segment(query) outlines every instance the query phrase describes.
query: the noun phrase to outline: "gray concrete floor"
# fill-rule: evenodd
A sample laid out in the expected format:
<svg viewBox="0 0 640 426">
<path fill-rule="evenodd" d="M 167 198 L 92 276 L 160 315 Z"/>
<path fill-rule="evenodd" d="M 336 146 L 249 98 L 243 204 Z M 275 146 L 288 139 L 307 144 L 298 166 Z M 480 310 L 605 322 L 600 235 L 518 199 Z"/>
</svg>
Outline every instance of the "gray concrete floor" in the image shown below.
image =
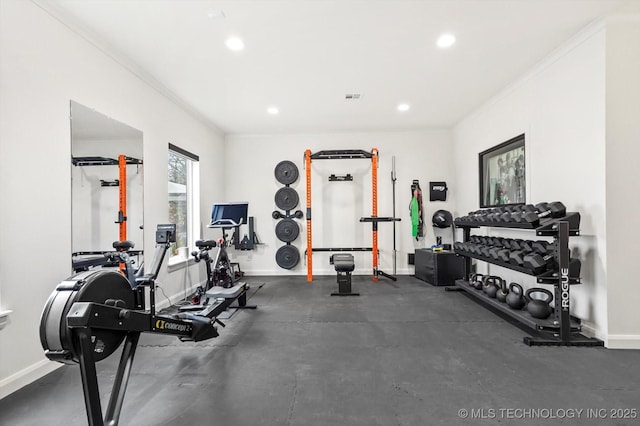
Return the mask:
<svg viewBox="0 0 640 426">
<path fill-rule="evenodd" d="M 372 282 L 369 277 L 353 277 L 353 284 L 360 297 L 329 297 L 336 286 L 334 277 L 315 277 L 314 283 L 306 283 L 306 277 L 248 277 L 247 282 L 266 284 L 250 298 L 260 309 L 236 313 L 218 338 L 199 343 L 181 343 L 174 337 L 145 334 L 141 337 L 120 421 L 124 425 L 214 425 L 237 426 L 260 425 L 408 425 L 515 424 L 640 425 L 640 352 L 578 347 L 528 347 L 521 342 L 525 333 L 458 292 L 448 292 L 410 277 Z M 78 366 L 65 366 L 0 401 L 0 425 L 87 425 Z M 103 399 L 108 397 L 118 358 L 115 354 L 98 365 Z"/>
</svg>

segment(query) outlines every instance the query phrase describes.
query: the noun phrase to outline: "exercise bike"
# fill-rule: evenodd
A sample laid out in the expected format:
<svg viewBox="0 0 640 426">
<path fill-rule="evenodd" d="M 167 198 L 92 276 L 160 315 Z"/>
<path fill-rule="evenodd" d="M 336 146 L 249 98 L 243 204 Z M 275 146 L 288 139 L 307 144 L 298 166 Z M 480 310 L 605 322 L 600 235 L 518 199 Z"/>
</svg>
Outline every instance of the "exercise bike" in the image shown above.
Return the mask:
<svg viewBox="0 0 640 426">
<path fill-rule="evenodd" d="M 40 321 L 40 339 L 46 357 L 53 361 L 80 366 L 87 417 L 90 426 L 117 425 L 140 333 L 145 332 L 174 335 L 183 341 L 201 341 L 219 336 L 215 323 L 222 324 L 216 318 L 237 298 L 239 304 L 246 304 L 246 285 L 238 289 L 233 299 L 225 299 L 220 303 L 208 307 L 206 312 L 171 315 L 157 314 L 155 308 L 156 280 L 168 248 L 175 240 L 176 229 L 175 224 L 157 225 L 155 251 L 149 274 L 137 277 L 133 271 L 133 262 L 126 252 L 129 243 L 125 242 L 113 253 L 106 255 L 125 264 L 123 273 L 103 269 L 83 271 L 72 276 L 59 284 L 46 302 Z M 112 355 L 124 340 L 124 345 L 104 419 L 101 406 L 96 369 L 96 363 Z M 146 288 L 148 288 L 150 308 L 146 309 Z"/>
<path fill-rule="evenodd" d="M 203 261 L 205 262 L 207 277 L 204 291 L 208 290 L 214 286 L 220 286 L 226 288 L 232 287 L 236 279 L 236 275 L 233 270 L 230 260 L 225 248 L 226 244 L 222 239 L 219 243 L 214 240 L 198 240 L 195 244 L 198 250 L 191 253 L 196 263 Z M 215 254 L 212 258 L 211 253 L 215 248 Z"/>
<path fill-rule="evenodd" d="M 197 310 L 196 317 L 200 316 L 209 317 L 211 310 L 216 308 L 217 304 L 226 300 L 238 300 L 238 304 L 233 308 L 240 309 L 256 309 L 255 305 L 246 305 L 246 291 L 250 289 L 245 283 L 236 281 L 237 276 L 233 269 L 229 257 L 226 251 L 226 241 L 223 239 L 218 242 L 211 240 L 198 240 L 195 244 L 198 250 L 191 253 L 196 263 L 203 261 L 206 269 L 206 281 L 204 287 L 199 286 L 191 300 L 192 305 L 184 305 L 180 307 L 180 317 L 192 319 L 193 315 L 183 313 Z M 215 250 L 215 256 L 211 256 L 212 250 Z"/>
</svg>

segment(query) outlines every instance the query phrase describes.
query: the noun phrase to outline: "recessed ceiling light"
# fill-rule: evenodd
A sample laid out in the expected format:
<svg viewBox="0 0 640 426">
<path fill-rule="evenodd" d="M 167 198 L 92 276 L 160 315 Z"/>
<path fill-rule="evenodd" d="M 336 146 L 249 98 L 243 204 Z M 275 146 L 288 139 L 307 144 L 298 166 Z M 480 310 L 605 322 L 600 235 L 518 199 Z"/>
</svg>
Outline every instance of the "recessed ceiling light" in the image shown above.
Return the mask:
<svg viewBox="0 0 640 426">
<path fill-rule="evenodd" d="M 405 112 L 403 111 L 408 111 L 410 108 L 411 107 L 407 104 L 403 103 L 404 104 L 399 104 L 397 108 L 400 111 Z"/>
<path fill-rule="evenodd" d="M 236 51 L 242 50 L 244 47 L 244 42 L 239 38 L 234 36 L 227 39 L 225 43 L 227 47 L 231 50 Z"/>
<path fill-rule="evenodd" d="M 437 42 L 437 46 L 441 48 L 446 48 L 450 47 L 455 43 L 456 39 L 454 35 L 450 34 L 446 33 L 448 34 L 443 34 L 438 38 Z"/>
<path fill-rule="evenodd" d="M 268 113 L 274 115 L 279 113 L 279 109 L 277 107 L 273 106 L 271 108 L 270 106 L 267 110 Z"/>
</svg>

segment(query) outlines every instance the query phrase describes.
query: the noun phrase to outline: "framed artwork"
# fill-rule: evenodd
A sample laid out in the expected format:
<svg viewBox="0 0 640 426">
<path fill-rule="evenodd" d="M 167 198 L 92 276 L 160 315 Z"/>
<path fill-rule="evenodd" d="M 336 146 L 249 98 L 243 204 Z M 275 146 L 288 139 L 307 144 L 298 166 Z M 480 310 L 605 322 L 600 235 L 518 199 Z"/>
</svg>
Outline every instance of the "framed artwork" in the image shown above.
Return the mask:
<svg viewBox="0 0 640 426">
<path fill-rule="evenodd" d="M 479 157 L 480 207 L 483 208 L 526 203 L 525 164 L 525 135 L 522 134 L 480 153 Z"/>
</svg>

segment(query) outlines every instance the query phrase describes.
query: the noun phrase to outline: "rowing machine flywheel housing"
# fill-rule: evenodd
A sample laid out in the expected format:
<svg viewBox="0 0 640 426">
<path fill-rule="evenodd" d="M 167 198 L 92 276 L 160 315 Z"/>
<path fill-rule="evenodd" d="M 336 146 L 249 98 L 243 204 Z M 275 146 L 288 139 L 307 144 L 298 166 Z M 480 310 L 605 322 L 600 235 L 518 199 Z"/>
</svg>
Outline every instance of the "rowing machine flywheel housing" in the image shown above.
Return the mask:
<svg viewBox="0 0 640 426">
<path fill-rule="evenodd" d="M 75 302 L 91 302 L 101 304 L 117 302 L 118 306 L 127 309 L 135 309 L 134 293 L 129 283 L 125 277 L 119 273 L 112 271 L 99 270 L 81 272 L 61 282 L 49 297 L 42 314 L 40 324 L 40 339 L 46 355 L 49 359 L 70 364 L 79 362 L 79 347 L 76 339 L 72 338 L 73 328 L 67 328 L 67 317 Z M 126 336 L 126 331 L 102 329 L 92 329 L 91 344 L 95 361 L 101 361 L 113 353 L 120 345 Z"/>
</svg>

